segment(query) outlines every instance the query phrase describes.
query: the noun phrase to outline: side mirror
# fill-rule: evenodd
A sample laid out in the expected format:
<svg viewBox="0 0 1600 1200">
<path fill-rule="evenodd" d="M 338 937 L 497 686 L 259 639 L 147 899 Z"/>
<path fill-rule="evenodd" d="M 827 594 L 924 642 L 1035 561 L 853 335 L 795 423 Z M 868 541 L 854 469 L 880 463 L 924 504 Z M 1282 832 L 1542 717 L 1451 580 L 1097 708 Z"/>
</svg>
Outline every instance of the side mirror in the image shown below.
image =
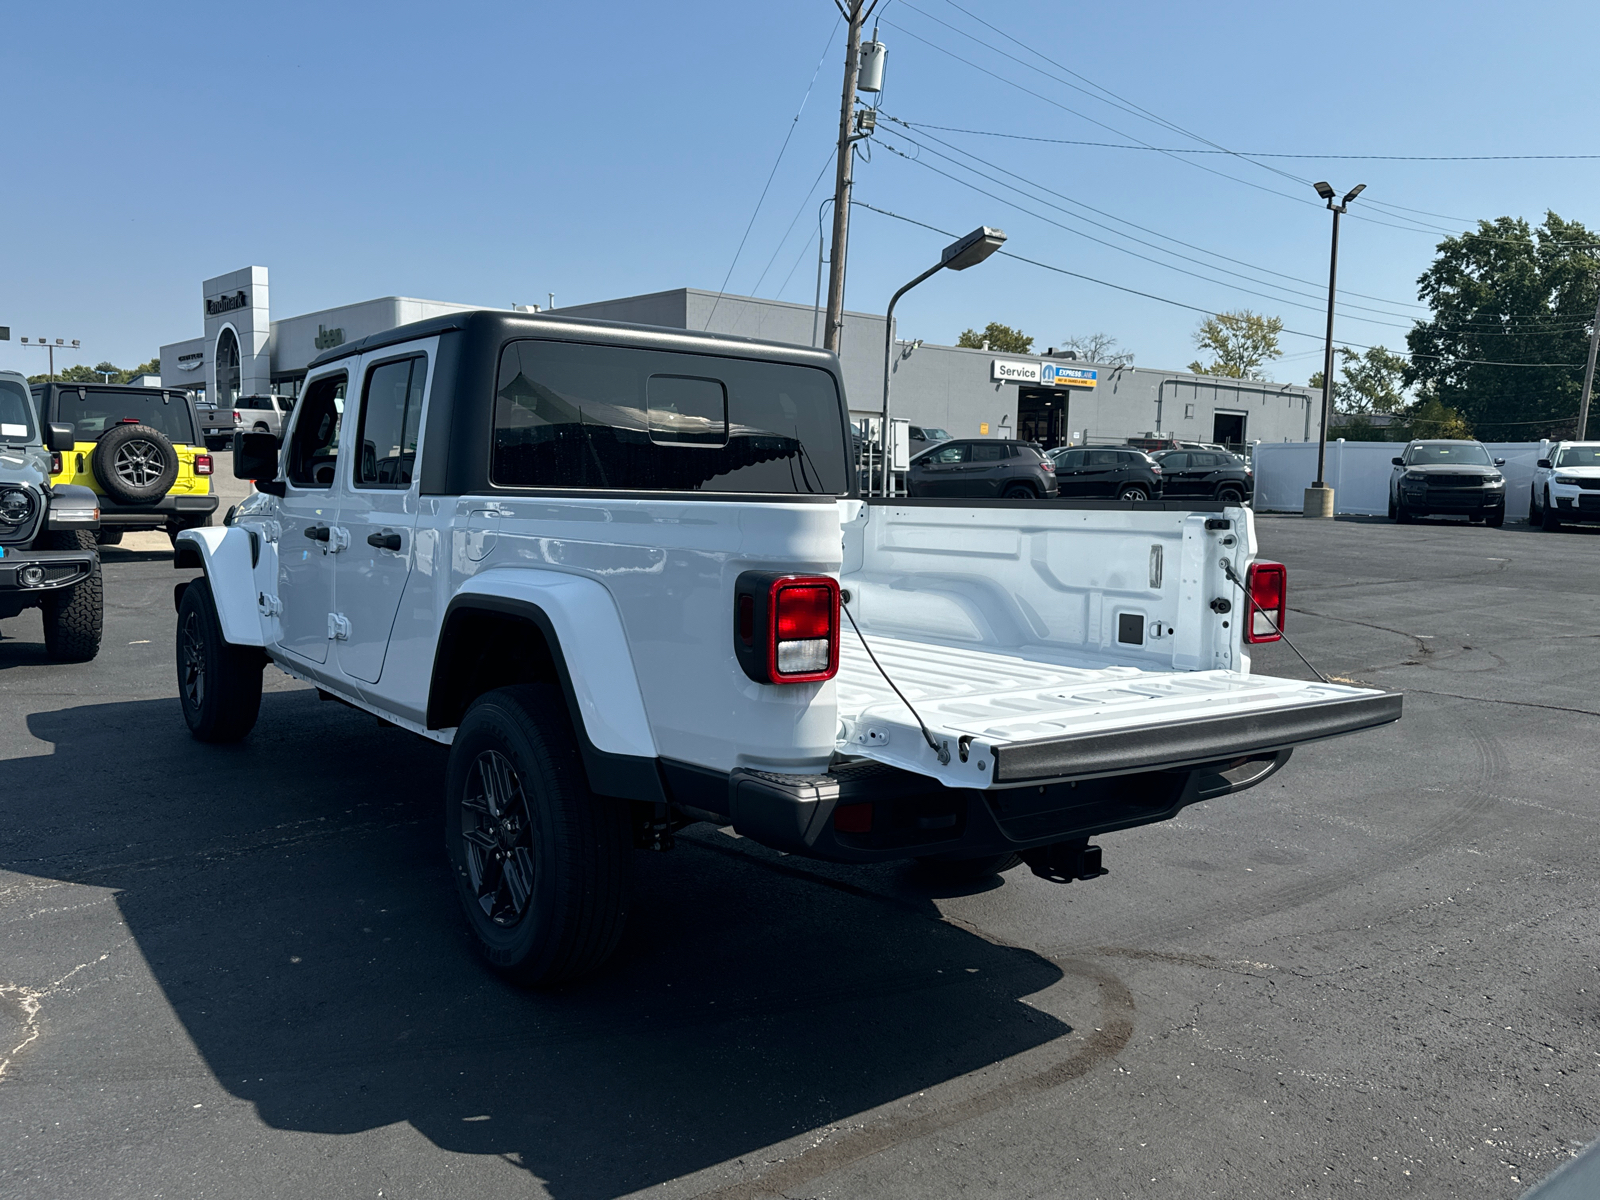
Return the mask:
<svg viewBox="0 0 1600 1200">
<path fill-rule="evenodd" d="M 1405 464 L 1402 457 L 1393 457 L 1391 461 L 1394 466 L 1404 466 Z"/>
<path fill-rule="evenodd" d="M 1552 465 L 1551 460 L 1547 458 L 1541 458 L 1537 460 L 1536 467 L 1542 469 L 1550 469 Z"/>
<path fill-rule="evenodd" d="M 233 473 L 236 478 L 252 480 L 259 491 L 280 496 L 284 494 L 283 484 L 276 482 L 279 465 L 279 444 L 277 438 L 269 433 L 236 431 L 233 436 Z"/>
<path fill-rule="evenodd" d="M 1505 465 L 1506 459 L 1502 457 L 1493 459 L 1493 464 L 1497 467 L 1501 467 Z"/>
<path fill-rule="evenodd" d="M 46 446 L 50 452 L 70 452 L 75 446 L 75 429 L 73 425 L 64 423 L 52 423 L 47 427 Z"/>
</svg>

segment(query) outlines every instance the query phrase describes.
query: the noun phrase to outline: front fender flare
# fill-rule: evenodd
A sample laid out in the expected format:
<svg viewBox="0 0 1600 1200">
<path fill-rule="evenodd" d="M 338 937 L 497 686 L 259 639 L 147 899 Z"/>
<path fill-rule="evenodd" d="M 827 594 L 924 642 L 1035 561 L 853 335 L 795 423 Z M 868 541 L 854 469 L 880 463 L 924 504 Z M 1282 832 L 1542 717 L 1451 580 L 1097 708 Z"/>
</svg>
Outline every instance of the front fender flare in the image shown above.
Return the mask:
<svg viewBox="0 0 1600 1200">
<path fill-rule="evenodd" d="M 180 531 L 175 542 L 174 565 L 178 569 L 199 567 L 204 571 L 214 599 L 224 639 L 233 645 L 264 646 L 255 584 L 251 533 L 240 526 L 199 527 Z"/>
</svg>

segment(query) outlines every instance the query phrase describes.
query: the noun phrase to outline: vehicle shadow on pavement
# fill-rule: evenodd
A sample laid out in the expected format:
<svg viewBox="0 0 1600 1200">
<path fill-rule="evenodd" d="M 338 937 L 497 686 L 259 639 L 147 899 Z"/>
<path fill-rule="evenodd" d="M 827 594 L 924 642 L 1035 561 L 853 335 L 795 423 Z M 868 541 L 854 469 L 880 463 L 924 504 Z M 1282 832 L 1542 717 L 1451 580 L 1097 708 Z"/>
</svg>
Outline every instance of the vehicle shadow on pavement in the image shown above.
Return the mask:
<svg viewBox="0 0 1600 1200">
<path fill-rule="evenodd" d="M 302 691 L 266 695 L 257 731 L 239 747 L 205 747 L 188 738 L 174 700 L 94 705 L 31 715 L 28 729 L 55 753 L 8 762 L 12 817 L 0 866 L 112 890 L 138 948 L 209 1071 L 273 1128 L 345 1135 L 406 1121 L 442 1148 L 516 1162 L 563 1200 L 615 1197 L 743 1156 L 742 1175 L 761 1170 L 765 1147 L 939 1085 L 1063 1037 L 1072 1027 L 1020 1001 L 1061 981 L 1059 967 L 1029 951 L 999 946 L 942 921 L 925 893 L 883 900 L 685 837 L 671 854 L 636 853 L 638 892 L 626 947 L 601 976 L 556 992 L 523 992 L 486 970 L 473 952 L 444 863 L 440 809 L 445 750 Z M 61 766 L 100 754 L 116 744 L 118 789 L 60 787 Z M 148 1072 L 108 1031 L 84 1071 Z"/>
</svg>

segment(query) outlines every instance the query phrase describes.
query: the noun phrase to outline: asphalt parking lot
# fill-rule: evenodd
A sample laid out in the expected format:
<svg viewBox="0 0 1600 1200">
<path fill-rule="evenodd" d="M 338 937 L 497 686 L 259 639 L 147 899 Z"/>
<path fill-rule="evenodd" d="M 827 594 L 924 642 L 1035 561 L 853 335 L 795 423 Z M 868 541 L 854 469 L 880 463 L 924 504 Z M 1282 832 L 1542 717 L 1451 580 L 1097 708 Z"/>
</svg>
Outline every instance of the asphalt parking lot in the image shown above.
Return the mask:
<svg viewBox="0 0 1600 1200">
<path fill-rule="evenodd" d="M 455 909 L 437 815 L 444 752 L 270 672 L 260 725 L 240 747 L 191 742 L 175 701 L 171 556 L 149 539 L 106 551 L 106 644 L 94 664 L 48 665 L 36 613 L 0 625 L 0 1145 L 0 1196 L 59 1197 L 726 1197 L 1516 1196 L 1600 1132 L 1600 960 L 1594 955 L 1600 822 L 1600 533 L 1265 516 L 1258 523 L 1263 554 L 1289 564 L 1290 636 L 1324 673 L 1407 692 L 1402 723 L 1307 749 L 1260 789 L 1188 809 L 1180 820 L 1102 838 L 1109 876 L 1060 888 L 1014 870 L 998 888 L 936 893 L 900 867 L 855 871 L 781 857 L 699 825 L 669 855 L 638 855 L 640 899 L 624 952 L 600 978 L 552 995 L 518 992 L 479 967 Z M 1285 646 L 1257 654 L 1260 673 L 1306 674 Z"/>
</svg>

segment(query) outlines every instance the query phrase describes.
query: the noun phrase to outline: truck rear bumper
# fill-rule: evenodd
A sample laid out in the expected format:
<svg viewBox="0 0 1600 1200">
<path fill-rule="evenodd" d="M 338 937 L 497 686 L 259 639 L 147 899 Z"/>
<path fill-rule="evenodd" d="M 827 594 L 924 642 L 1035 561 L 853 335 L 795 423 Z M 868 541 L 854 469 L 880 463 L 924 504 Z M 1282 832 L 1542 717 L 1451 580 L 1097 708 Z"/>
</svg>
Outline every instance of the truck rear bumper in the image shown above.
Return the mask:
<svg viewBox="0 0 1600 1200">
<path fill-rule="evenodd" d="M 100 496 L 101 515 L 100 522 L 102 527 L 118 528 L 145 527 L 154 529 L 163 528 L 170 521 L 203 517 L 214 512 L 220 503 L 216 494 L 199 495 L 170 493 L 149 505 L 122 505 Z"/>
<path fill-rule="evenodd" d="M 1243 790 L 1267 779 L 1289 761 L 1290 749 L 1173 769 L 1081 781 L 989 790 L 947 788 L 899 769 L 864 761 L 845 765 L 824 776 L 788 776 L 736 769 L 729 782 L 734 831 L 772 848 L 829 861 L 863 863 L 922 858 L 957 860 L 1009 853 L 1171 819 L 1190 804 Z"/>
<path fill-rule="evenodd" d="M 1189 804 L 1248 789 L 1282 768 L 1296 745 L 1386 724 L 1400 718 L 1402 701 L 1400 694 L 1367 694 L 1282 708 L 1009 745 L 996 750 L 990 787 L 951 788 L 923 775 L 864 759 L 841 765 L 825 775 L 789 775 L 740 769 L 730 776 L 728 809 L 736 832 L 781 850 L 842 862 L 868 862 L 916 857 L 967 858 L 1014 851 L 1170 819 Z"/>
<path fill-rule="evenodd" d="M 21 552 L 6 550 L 0 560 L 0 592 L 13 599 L 18 594 L 41 593 L 72 586 L 87 578 L 92 573 L 95 557 L 93 551 L 45 551 Z"/>
</svg>

